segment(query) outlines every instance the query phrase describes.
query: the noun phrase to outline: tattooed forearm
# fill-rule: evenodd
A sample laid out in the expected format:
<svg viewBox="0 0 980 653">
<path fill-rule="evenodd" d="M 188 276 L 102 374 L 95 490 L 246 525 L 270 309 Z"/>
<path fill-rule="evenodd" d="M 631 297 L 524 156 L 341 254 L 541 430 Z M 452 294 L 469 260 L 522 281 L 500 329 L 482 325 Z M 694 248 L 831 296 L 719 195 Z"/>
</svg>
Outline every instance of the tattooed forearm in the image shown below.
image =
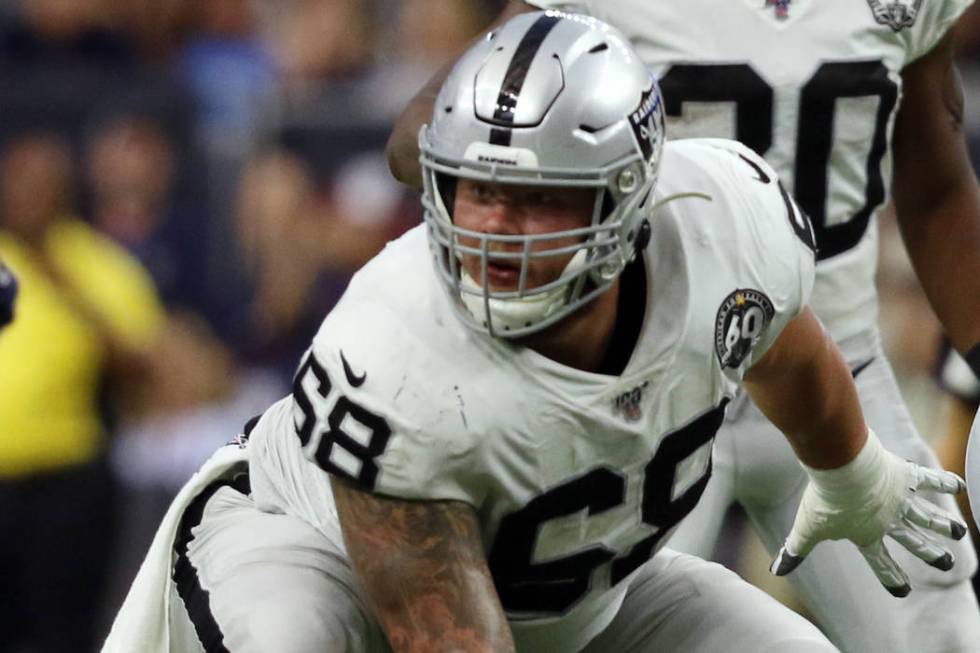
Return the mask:
<svg viewBox="0 0 980 653">
<path fill-rule="evenodd" d="M 456 653 L 514 651 L 513 644 L 506 618 L 495 592 L 482 547 L 477 520 L 472 508 L 460 502 L 408 501 L 382 497 L 361 491 L 340 479 L 332 479 L 333 490 L 348 551 L 380 621 L 395 651 L 399 653 Z"/>
</svg>

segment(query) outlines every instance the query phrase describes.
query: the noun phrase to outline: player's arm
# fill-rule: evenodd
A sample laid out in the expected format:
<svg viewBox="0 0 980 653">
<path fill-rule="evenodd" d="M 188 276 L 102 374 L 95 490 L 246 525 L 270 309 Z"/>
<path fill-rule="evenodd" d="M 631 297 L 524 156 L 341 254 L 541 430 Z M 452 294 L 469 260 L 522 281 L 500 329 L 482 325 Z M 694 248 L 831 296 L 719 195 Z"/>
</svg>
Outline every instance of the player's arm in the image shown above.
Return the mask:
<svg viewBox="0 0 980 653">
<path fill-rule="evenodd" d="M 413 98 L 399 116 L 386 147 L 386 154 L 390 170 L 396 179 L 418 191 L 422 190 L 422 178 L 419 160 L 418 136 L 421 126 L 429 122 L 432 115 L 433 106 L 443 82 L 449 74 L 458 56 L 454 57 L 440 69 Z M 487 29 L 491 29 L 518 14 L 537 10 L 538 9 L 520 0 L 509 0 L 499 15 Z M 459 50 L 460 55 L 477 40 L 475 39 Z M 476 38 L 482 38 L 482 34 Z"/>
<path fill-rule="evenodd" d="M 515 650 L 511 633 L 488 568 L 480 537 L 477 518 L 471 505 L 456 501 L 410 501 L 381 496 L 360 490 L 347 481 L 332 476 L 331 481 L 347 549 L 377 617 L 396 653 L 507 653 Z"/>
<path fill-rule="evenodd" d="M 794 570 L 818 542 L 829 539 L 847 539 L 855 543 L 885 588 L 895 596 L 906 596 L 912 589 L 907 575 L 886 550 L 883 537 L 890 537 L 931 566 L 947 571 L 955 563 L 952 555 L 936 536 L 960 539 L 967 533 L 965 525 L 916 493 L 919 489 L 954 494 L 964 489 L 962 480 L 952 473 L 929 469 L 901 459 L 883 448 L 876 435 L 865 425 L 853 380 L 843 358 L 811 311 L 807 308 L 784 328 L 773 345 L 745 375 L 746 386 L 756 404 L 789 440 L 809 477 L 793 527 L 771 567 L 778 576 Z"/>
<path fill-rule="evenodd" d="M 850 372 L 841 354 L 812 311 L 806 307 L 802 313 L 790 321 L 764 356 L 749 369 L 744 378 L 746 388 L 760 409 L 786 436 L 802 463 L 816 469 L 835 468 L 851 461 L 865 444 L 867 429 Z"/>
<path fill-rule="evenodd" d="M 915 270 L 934 309 L 943 323 L 954 346 L 965 354 L 973 351 L 971 364 L 980 376 L 980 192 L 968 157 L 963 124 L 964 101 L 960 80 L 954 64 L 954 38 L 949 33 L 935 49 L 903 70 L 904 93 L 894 132 L 894 168 L 893 195 L 900 227 Z"/>
</svg>

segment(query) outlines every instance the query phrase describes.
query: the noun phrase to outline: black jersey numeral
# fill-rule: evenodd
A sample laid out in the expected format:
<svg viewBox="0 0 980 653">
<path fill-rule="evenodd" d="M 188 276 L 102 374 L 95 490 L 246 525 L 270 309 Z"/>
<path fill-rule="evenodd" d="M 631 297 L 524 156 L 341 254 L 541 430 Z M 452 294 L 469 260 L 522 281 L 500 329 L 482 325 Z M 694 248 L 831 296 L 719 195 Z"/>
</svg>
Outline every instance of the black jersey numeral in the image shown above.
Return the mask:
<svg viewBox="0 0 980 653">
<path fill-rule="evenodd" d="M 703 446 L 709 445 L 723 422 L 725 402 L 720 407 L 706 413 L 686 426 L 670 434 L 663 439 L 654 456 L 645 468 L 642 507 L 642 521 L 658 528 L 655 533 L 633 546 L 627 554 L 613 562 L 611 582 L 617 584 L 652 556 L 661 540 L 693 510 L 705 490 L 712 471 L 712 464 L 709 458 L 705 473 L 678 497 L 673 496 L 678 464 Z"/>
<path fill-rule="evenodd" d="M 811 221 L 785 189 L 781 180 L 778 180 L 778 187 L 787 210 L 787 215 L 790 223 L 794 231 L 802 242 L 815 254 L 817 253 L 816 239 L 816 235 Z"/>
<path fill-rule="evenodd" d="M 675 64 L 660 81 L 667 116 L 682 116 L 684 102 L 730 102 L 735 104 L 736 139 L 762 155 L 771 147 L 773 138 L 774 91 L 748 64 L 698 64 Z"/>
<path fill-rule="evenodd" d="M 319 419 L 317 407 L 324 405 L 333 388 L 326 370 L 317 360 L 311 350 L 298 370 L 293 383 L 293 396 L 295 412 L 294 427 L 301 444 L 305 448 L 314 438 L 315 433 L 321 435 L 312 456 L 318 465 L 327 472 L 349 479 L 368 489 L 374 489 L 379 471 L 376 458 L 385 452 L 392 430 L 384 418 L 369 411 L 339 393 L 325 420 Z M 334 461 L 345 458 L 349 464 L 345 465 Z M 310 391 L 319 397 L 316 405 Z M 357 430 L 357 436 L 349 431 L 355 426 Z"/>
<path fill-rule="evenodd" d="M 887 128 L 898 98 L 897 84 L 888 77 L 888 70 L 881 60 L 824 62 L 802 88 L 799 102 L 794 169 L 794 194 L 802 209 L 813 221 L 819 259 L 825 259 L 851 249 L 860 241 L 866 231 L 871 214 L 884 201 L 885 191 L 881 170 L 882 161 L 887 149 Z M 735 138 L 764 157 L 774 142 L 773 90 L 748 64 L 720 64 L 699 63 L 673 65 L 661 81 L 667 114 L 676 117 L 683 116 L 684 102 L 725 102 L 734 104 L 736 113 Z M 827 214 L 828 179 L 836 120 L 846 121 L 852 118 L 839 103 L 842 98 L 878 97 L 878 104 L 872 138 L 864 170 L 852 171 L 865 177 L 864 205 L 845 220 L 829 225 Z"/>
<path fill-rule="evenodd" d="M 679 496 L 673 496 L 678 465 L 701 447 L 710 446 L 724 416 L 727 400 L 682 428 L 665 436 L 653 457 L 643 470 L 642 495 L 636 508 L 638 521 L 657 529 L 654 533 L 625 551 L 614 551 L 599 542 L 558 559 L 542 560 L 536 555 L 539 533 L 549 521 L 582 513 L 581 519 L 587 519 L 625 505 L 627 498 L 627 479 L 622 472 L 601 466 L 549 490 L 502 519 L 488 557 L 489 566 L 503 606 L 509 614 L 559 615 L 566 612 L 585 596 L 594 582 L 597 570 L 610 564 L 610 582 L 615 585 L 651 557 L 659 541 L 693 509 L 703 493 L 711 473 L 710 456 L 704 474 Z"/>
<path fill-rule="evenodd" d="M 881 164 L 887 148 L 887 124 L 897 101 L 897 86 L 888 77 L 888 70 L 881 61 L 829 62 L 822 65 L 801 91 L 795 169 L 794 193 L 798 202 L 817 224 L 817 242 L 821 259 L 837 255 L 855 246 L 864 234 L 873 210 L 884 201 L 885 193 Z M 879 101 L 870 149 L 863 173 L 865 177 L 865 204 L 844 223 L 831 225 L 827 223 L 828 170 L 831 157 L 838 99 L 877 96 Z"/>
<path fill-rule="evenodd" d="M 502 605 L 510 612 L 564 612 L 588 591 L 594 570 L 614 558 L 615 552 L 599 544 L 556 560 L 533 563 L 538 531 L 542 525 L 553 519 L 585 511 L 586 516 L 592 516 L 622 505 L 625 499 L 626 480 L 619 472 L 606 468 L 597 468 L 580 477 L 565 483 L 535 498 L 519 511 L 509 514 L 501 520 L 494 546 L 487 558 Z"/>
<path fill-rule="evenodd" d="M 305 385 L 311 378 L 316 382 L 314 390 L 322 399 L 326 399 L 332 389 L 332 385 L 326 371 L 314 356 L 310 353 L 300 366 L 294 378 L 293 385 L 293 397 L 294 403 L 299 412 L 299 419 L 294 421 L 295 430 L 302 446 L 306 446 L 309 442 L 317 421 L 315 408 Z"/>
</svg>

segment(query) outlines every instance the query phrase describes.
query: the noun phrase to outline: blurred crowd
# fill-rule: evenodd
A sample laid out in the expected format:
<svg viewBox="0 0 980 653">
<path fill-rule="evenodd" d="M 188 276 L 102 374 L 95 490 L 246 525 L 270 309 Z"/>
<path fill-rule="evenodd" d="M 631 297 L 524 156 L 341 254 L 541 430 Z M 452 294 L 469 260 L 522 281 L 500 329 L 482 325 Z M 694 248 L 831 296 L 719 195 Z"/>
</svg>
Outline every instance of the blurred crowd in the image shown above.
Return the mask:
<svg viewBox="0 0 980 653">
<path fill-rule="evenodd" d="M 352 273 L 391 239 L 420 221 L 419 202 L 388 175 L 383 150 L 393 119 L 418 87 L 496 13 L 499 3 L 469 0 L 0 0 L 0 257 L 19 275 L 21 288 L 16 320 L 0 337 L 0 573 L 0 651 L 94 651 L 172 494 L 214 449 L 235 436 L 247 419 L 288 391 L 295 365 Z"/>
<path fill-rule="evenodd" d="M 414 92 L 497 12 L 501 0 L 0 0 L 0 255 L 23 280 L 18 319 L 0 338 L 0 576 L 6 580 L 0 593 L 0 651 L 86 651 L 101 637 L 172 494 L 212 450 L 235 435 L 246 420 L 287 391 L 295 365 L 354 270 L 421 218 L 417 198 L 389 177 L 382 150 L 393 120 Z M 934 427 L 936 392 L 928 379 L 940 330 L 918 289 L 891 221 L 883 220 L 881 284 L 886 341 L 926 434 Z M 971 139 L 980 162 L 980 19 L 964 43 L 963 64 Z M 58 555 L 67 559 L 61 577 L 47 568 Z M 63 607 L 78 602 L 91 607 L 78 615 Z"/>
</svg>

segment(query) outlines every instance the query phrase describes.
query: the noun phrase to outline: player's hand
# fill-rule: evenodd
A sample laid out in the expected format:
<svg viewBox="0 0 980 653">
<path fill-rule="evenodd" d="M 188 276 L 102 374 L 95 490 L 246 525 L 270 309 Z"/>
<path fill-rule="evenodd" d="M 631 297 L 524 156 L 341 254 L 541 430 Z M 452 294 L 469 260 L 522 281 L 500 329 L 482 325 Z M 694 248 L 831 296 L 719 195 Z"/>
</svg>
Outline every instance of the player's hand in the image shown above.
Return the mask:
<svg viewBox="0 0 980 653">
<path fill-rule="evenodd" d="M 778 576 L 785 575 L 797 567 L 816 544 L 824 540 L 848 539 L 855 543 L 882 584 L 893 596 L 904 597 L 911 591 L 908 576 L 890 555 L 884 544 L 884 537 L 889 536 L 925 562 L 941 570 L 953 568 L 954 556 L 942 544 L 939 536 L 959 540 L 967 533 L 966 526 L 958 519 L 916 493 L 921 490 L 955 494 L 965 489 L 964 481 L 951 472 L 930 469 L 902 459 L 884 449 L 873 432 L 869 432 L 867 444 L 853 461 L 840 468 L 832 470 L 807 469 L 811 481 L 804 492 L 792 530 L 771 565 L 771 571 Z"/>
<path fill-rule="evenodd" d="M 1 261 L 0 264 L 0 328 L 12 321 L 14 314 L 14 305 L 18 289 L 17 279 Z"/>
</svg>

